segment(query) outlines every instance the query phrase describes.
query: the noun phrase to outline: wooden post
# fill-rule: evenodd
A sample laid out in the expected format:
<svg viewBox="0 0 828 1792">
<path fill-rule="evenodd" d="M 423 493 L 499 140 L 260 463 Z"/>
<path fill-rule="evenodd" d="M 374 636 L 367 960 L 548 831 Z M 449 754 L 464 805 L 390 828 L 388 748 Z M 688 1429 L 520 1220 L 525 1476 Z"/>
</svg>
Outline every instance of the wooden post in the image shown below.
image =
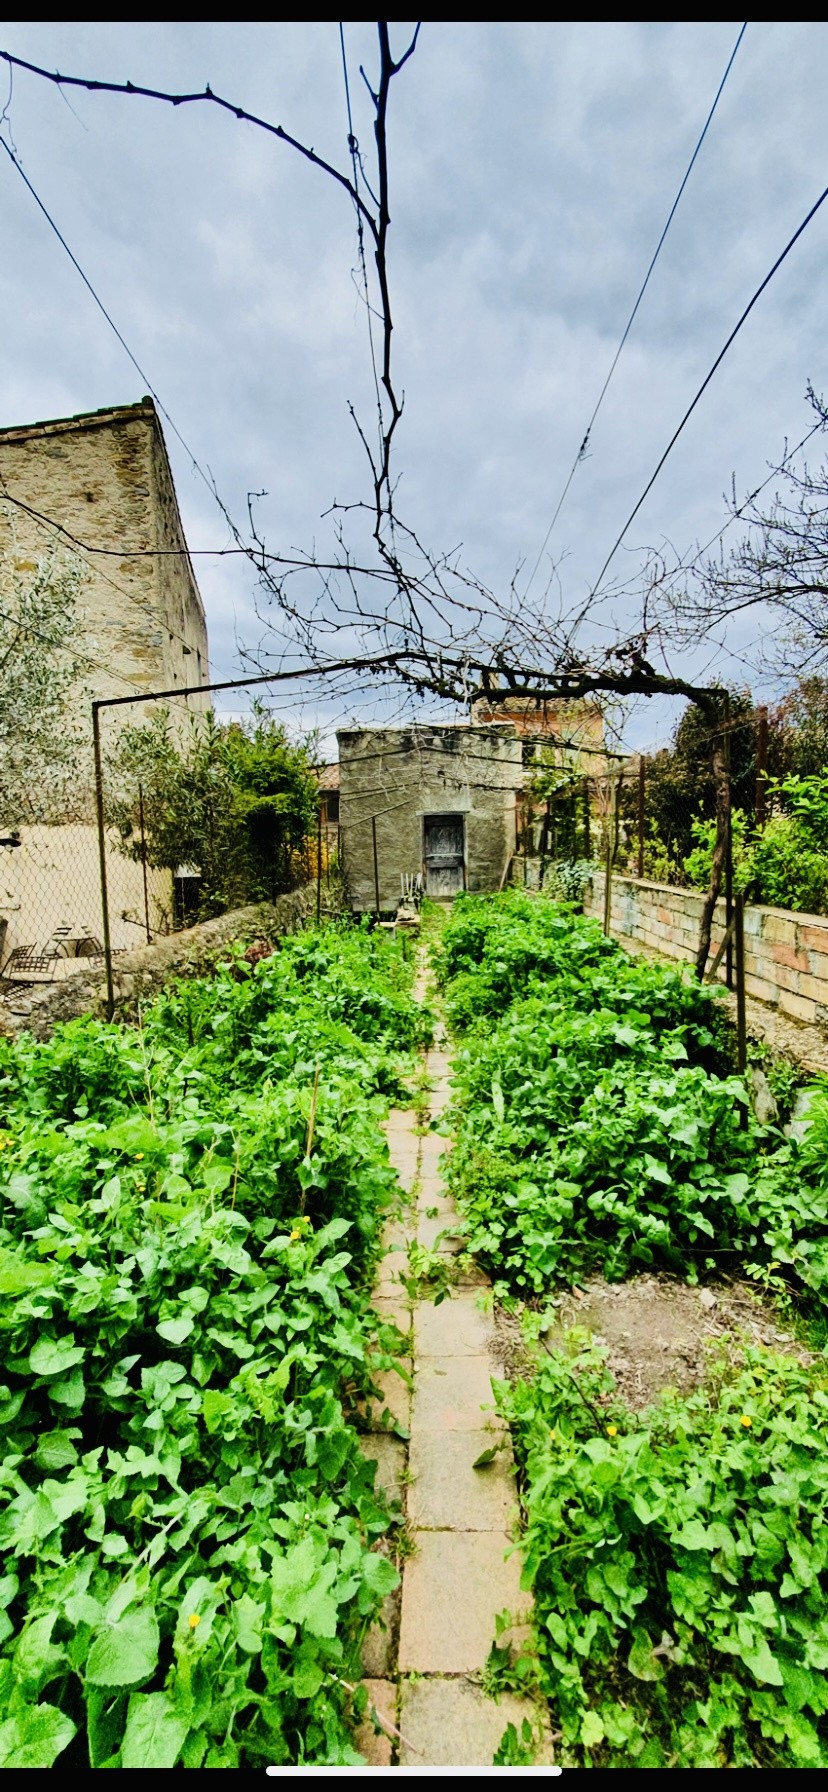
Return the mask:
<svg viewBox="0 0 828 1792">
<path fill-rule="evenodd" d="M 542 826 L 538 890 L 543 889 L 547 853 L 550 823 L 550 799 L 546 800 L 546 810 Z"/>
<path fill-rule="evenodd" d="M 529 808 L 528 801 L 525 800 L 523 806 L 523 877 L 524 889 L 528 884 L 528 846 L 529 824 Z"/>
<path fill-rule="evenodd" d="M 768 715 L 766 706 L 761 706 L 757 713 L 756 757 L 755 820 L 756 832 L 761 831 L 765 825 L 766 815 L 766 790 L 765 777 L 767 765 L 768 730 Z"/>
<path fill-rule="evenodd" d="M 377 919 L 379 919 L 380 905 L 377 840 L 376 825 L 376 816 L 372 816 L 371 820 L 372 832 L 373 856 L 374 881 L 375 893 L 375 911 Z"/>
<path fill-rule="evenodd" d="M 734 902 L 737 1033 L 737 1065 L 740 1073 L 745 1072 L 747 1061 L 746 1016 L 745 966 L 744 929 L 744 892 L 736 891 Z"/>
<path fill-rule="evenodd" d="M 591 823 L 589 778 L 584 778 L 583 791 L 584 852 L 584 857 L 588 862 L 591 858 Z"/>
<path fill-rule="evenodd" d="M 644 875 L 645 808 L 645 792 L 646 762 L 645 757 L 642 753 L 639 757 L 638 776 L 638 851 L 637 874 L 639 879 L 643 879 Z"/>
<path fill-rule="evenodd" d="M 322 806 L 321 802 L 318 809 L 317 824 L 317 857 L 316 898 L 316 924 L 320 925 L 321 915 L 322 854 Z"/>
</svg>

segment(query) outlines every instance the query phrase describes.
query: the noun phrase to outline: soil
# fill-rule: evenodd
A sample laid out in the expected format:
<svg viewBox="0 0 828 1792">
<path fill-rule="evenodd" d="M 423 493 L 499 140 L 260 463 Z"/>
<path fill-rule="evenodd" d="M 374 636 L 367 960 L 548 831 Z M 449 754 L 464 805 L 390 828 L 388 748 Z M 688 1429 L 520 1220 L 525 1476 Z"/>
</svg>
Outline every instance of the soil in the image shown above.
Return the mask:
<svg viewBox="0 0 828 1792">
<path fill-rule="evenodd" d="M 560 1297 L 557 1323 L 543 1337 L 546 1349 L 560 1348 L 567 1330 L 585 1326 L 608 1350 L 608 1363 L 622 1397 L 631 1410 L 642 1410 L 668 1388 L 689 1394 L 705 1380 L 707 1360 L 711 1347 L 728 1338 L 736 1352 L 747 1345 L 761 1345 L 794 1354 L 805 1363 L 811 1355 L 780 1323 L 779 1317 L 746 1282 L 698 1288 L 664 1276 L 646 1275 L 618 1285 L 595 1279 Z"/>
<path fill-rule="evenodd" d="M 586 1329 L 608 1351 L 608 1363 L 623 1401 L 632 1410 L 643 1410 L 669 1388 L 686 1395 L 704 1383 L 710 1350 L 727 1339 L 734 1355 L 746 1346 L 759 1345 L 796 1355 L 804 1364 L 811 1356 L 748 1282 L 697 1288 L 666 1276 L 652 1274 L 614 1285 L 597 1278 L 558 1297 L 556 1323 L 543 1335 L 542 1344 L 549 1351 L 563 1348 L 566 1334 L 574 1328 Z M 495 1306 L 492 1352 L 508 1380 L 532 1377 L 535 1361 L 524 1340 L 520 1315 Z"/>
</svg>

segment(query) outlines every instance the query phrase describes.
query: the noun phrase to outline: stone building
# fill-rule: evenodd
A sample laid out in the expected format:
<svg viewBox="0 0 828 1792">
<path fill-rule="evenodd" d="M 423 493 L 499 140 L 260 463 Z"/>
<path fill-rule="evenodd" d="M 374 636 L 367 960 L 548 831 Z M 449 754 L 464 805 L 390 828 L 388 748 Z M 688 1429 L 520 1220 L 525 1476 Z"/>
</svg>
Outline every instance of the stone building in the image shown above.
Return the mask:
<svg viewBox="0 0 828 1792">
<path fill-rule="evenodd" d="M 75 551 L 87 575 L 81 600 L 91 652 L 97 661 L 86 681 L 93 697 L 123 696 L 131 686 L 137 691 L 198 684 L 209 679 L 207 629 L 203 606 L 187 550 L 163 434 L 153 401 L 146 397 L 139 403 L 68 418 L 0 429 L 0 586 L 11 555 L 19 572 L 53 550 Z M 84 548 L 108 550 L 104 554 L 84 552 Z"/>
<path fill-rule="evenodd" d="M 506 877 L 515 847 L 516 807 L 523 779 L 521 742 L 512 722 L 483 726 L 464 724 L 340 730 L 338 737 L 340 772 L 339 820 L 343 874 L 353 910 L 392 912 L 400 900 L 402 877 L 421 873 L 427 895 L 449 897 L 461 890 L 497 891 Z"/>
<path fill-rule="evenodd" d="M 67 708 L 67 725 L 89 736 L 89 776 L 79 778 L 73 814 L 56 825 L 21 826 L 19 844 L 0 846 L 0 957 L 7 965 L 12 951 L 28 977 L 52 978 L 68 968 L 66 959 L 94 951 L 102 929 L 97 840 L 92 800 L 91 699 L 202 684 L 210 679 L 205 612 L 188 553 L 160 422 L 151 398 L 78 416 L 0 429 L 0 594 L 47 557 L 68 554 L 83 571 L 79 597 L 85 662 L 81 685 Z M 174 909 L 171 874 L 149 870 L 119 854 L 113 838 L 107 858 L 113 948 L 123 950 L 172 923 Z M 155 706 L 135 704 L 103 712 L 105 745 L 121 725 L 144 722 Z M 205 707 L 197 697 L 170 706 L 186 725 L 186 710 Z M 0 836 L 9 835 L 0 789 Z M 26 971 L 19 961 L 24 948 L 37 968 Z"/>
</svg>

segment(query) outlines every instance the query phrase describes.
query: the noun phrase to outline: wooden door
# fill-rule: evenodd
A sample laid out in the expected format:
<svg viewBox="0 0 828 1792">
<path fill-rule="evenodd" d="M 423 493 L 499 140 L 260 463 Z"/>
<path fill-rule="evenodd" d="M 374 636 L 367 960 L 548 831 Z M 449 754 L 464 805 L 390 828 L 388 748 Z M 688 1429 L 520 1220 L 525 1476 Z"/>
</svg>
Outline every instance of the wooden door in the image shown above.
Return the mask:
<svg viewBox="0 0 828 1792">
<path fill-rule="evenodd" d="M 426 894 L 436 898 L 451 898 L 464 888 L 464 824 L 462 814 L 444 814 L 424 817 L 424 854 L 426 873 Z"/>
</svg>

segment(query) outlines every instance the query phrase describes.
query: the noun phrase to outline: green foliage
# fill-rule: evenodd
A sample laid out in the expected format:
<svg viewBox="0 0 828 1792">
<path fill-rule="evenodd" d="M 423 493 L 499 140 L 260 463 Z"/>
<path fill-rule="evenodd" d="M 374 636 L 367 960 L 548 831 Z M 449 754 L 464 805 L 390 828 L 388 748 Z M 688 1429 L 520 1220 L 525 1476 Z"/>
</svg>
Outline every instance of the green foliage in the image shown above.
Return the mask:
<svg viewBox="0 0 828 1792">
<path fill-rule="evenodd" d="M 236 956 L 210 981 L 184 983 L 159 998 L 140 1033 L 86 1021 L 65 1026 L 48 1045 L 1 1045 L 0 1258 L 3 1460 L 0 1472 L 0 1758 L 4 1765 L 48 1766 L 71 1744 L 67 1765 L 250 1768 L 315 1761 L 353 1763 L 343 1682 L 358 1679 L 360 1639 L 397 1574 L 373 1547 L 391 1519 L 358 1446 L 354 1404 L 394 1361 L 402 1340 L 368 1306 L 381 1222 L 396 1188 L 378 1121 L 422 1026 L 410 994 L 410 966 L 386 937 L 340 927 L 292 939 L 252 970 Z"/>
<path fill-rule="evenodd" d="M 221 724 L 210 714 L 189 717 L 189 735 L 182 740 L 168 711 L 159 711 L 147 724 L 123 729 L 107 766 L 108 807 L 128 857 L 140 858 L 139 785 L 141 789 L 148 863 L 168 869 L 189 866 L 200 876 L 200 910 L 205 916 L 248 902 L 271 898 L 294 883 L 293 857 L 302 847 L 316 814 L 317 791 L 309 756 L 309 743 L 292 745 L 283 727 L 258 705 L 247 723 Z"/>
<path fill-rule="evenodd" d="M 716 840 L 716 819 L 704 820 L 696 818 L 690 827 L 694 849 L 683 859 L 683 869 L 688 883 L 706 891 L 710 888 L 714 852 Z M 735 808 L 731 814 L 731 846 L 735 889 L 744 889 L 752 882 L 753 866 L 747 838 L 747 818 L 741 810 Z"/>
<path fill-rule="evenodd" d="M 721 1359 L 704 1390 L 685 1398 L 670 1394 L 640 1417 L 619 1406 L 612 1381 L 595 1349 L 583 1348 L 572 1362 L 560 1355 L 544 1359 L 532 1384 L 497 1389 L 525 1477 L 525 1578 L 534 1591 L 541 1674 L 555 1727 L 562 1729 L 564 1765 L 631 1768 L 820 1767 L 828 1762 L 823 1716 L 828 1710 L 828 1623 L 825 1616 L 828 1385 L 824 1364 L 806 1369 L 794 1359 L 752 1349 L 738 1368 Z"/>
<path fill-rule="evenodd" d="M 483 1256 L 501 1287 L 525 1297 L 596 1271 L 618 1280 L 631 1271 L 656 1264 L 693 1277 L 743 1264 L 761 1279 L 770 1268 L 817 1298 L 828 1285 L 828 1088 L 815 1092 L 806 1139 L 800 1147 L 754 1121 L 743 1080 L 726 1073 L 716 992 L 658 965 L 631 960 L 591 923 L 545 900 L 512 894 L 499 898 L 458 897 L 438 957 L 450 1015 L 466 1031 L 455 1063 L 459 1128 L 448 1171 L 469 1229 L 468 1249 Z"/>
</svg>

